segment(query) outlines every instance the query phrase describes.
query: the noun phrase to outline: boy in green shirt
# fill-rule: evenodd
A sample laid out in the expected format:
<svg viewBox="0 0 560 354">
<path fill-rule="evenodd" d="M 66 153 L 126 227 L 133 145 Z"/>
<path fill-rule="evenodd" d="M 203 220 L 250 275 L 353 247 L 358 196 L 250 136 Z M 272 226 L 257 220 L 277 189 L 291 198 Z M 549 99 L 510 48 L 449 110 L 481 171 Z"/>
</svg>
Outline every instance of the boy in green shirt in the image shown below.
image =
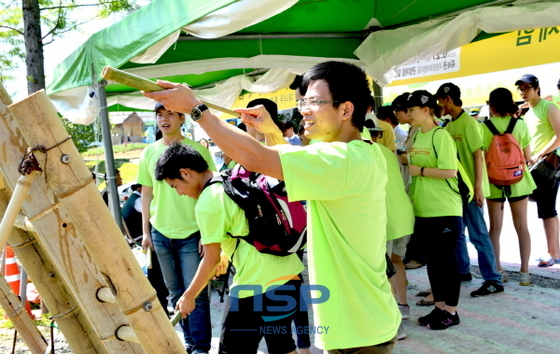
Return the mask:
<svg viewBox="0 0 560 354">
<path fill-rule="evenodd" d="M 155 166 L 159 157 L 168 146 L 177 141 L 192 146 L 205 158 L 211 169 L 215 171 L 215 166 L 208 150 L 200 144 L 181 135 L 181 126 L 185 120 L 185 115 L 176 111 L 169 110 L 159 103 L 155 106 L 156 120 L 162 134 L 162 138 L 145 148 L 141 155 L 137 182 L 142 185 L 143 247 L 151 246 L 156 253 L 160 264 L 165 284 L 169 290 L 171 303 L 173 307 L 193 278 L 201 258 L 198 249 L 200 235 L 194 214 L 195 199 L 190 198 L 179 198 L 175 192 L 169 186 L 163 182 L 155 180 L 154 175 Z M 197 307 L 193 315 L 181 322 L 188 353 L 206 353 L 210 350 L 212 336 L 210 319 L 209 298 L 207 292 L 203 292 L 197 299 Z"/>
<path fill-rule="evenodd" d="M 214 141 L 229 155 L 248 169 L 285 181 L 290 200 L 308 200 L 308 258 L 311 284 L 326 286 L 330 292 L 329 301 L 314 305 L 315 326 L 330 326 L 328 333 L 316 333 L 315 345 L 331 354 L 356 352 L 358 347 L 364 353 L 390 353 L 394 345 L 401 316 L 394 300 L 386 274 L 385 247 L 387 218 L 386 214 L 385 189 L 387 181 L 386 164 L 378 145 L 370 145 L 362 141 L 360 132 L 363 128 L 368 102 L 371 93 L 365 73 L 355 65 L 339 62 L 326 62 L 314 66 L 304 76 L 303 85 L 307 88 L 304 99 L 297 102 L 305 124 L 305 136 L 321 141 L 305 147 L 286 145 L 281 132 L 263 107 L 237 110 L 246 124 L 252 125 L 266 136 L 267 144 L 280 146 L 264 146 L 248 135 L 229 125 L 212 114 L 187 86 L 157 81 L 166 91 L 144 92 L 145 96 L 152 98 L 178 110 L 191 110 L 193 116 Z"/>
<path fill-rule="evenodd" d="M 470 259 L 467 251 L 465 229 L 468 229 L 469 240 L 477 250 L 479 266 L 484 282 L 481 287 L 470 294 L 474 297 L 484 296 L 503 292 L 502 276 L 498 270 L 494 250 L 484 218 L 483 208 L 485 198 L 489 193 L 488 179 L 484 162 L 483 151 L 482 129 L 479 122 L 467 114 L 462 108 L 461 92 L 459 87 L 451 83 L 444 83 L 438 90 L 435 96 L 443 111 L 443 115 L 451 115 L 451 120 L 445 128 L 453 138 L 456 144 L 459 160 L 467 173 L 469 180 L 473 182 L 474 188 L 474 196 L 472 201 L 463 206 L 463 228 L 459 236 L 457 244 L 457 262 L 462 282 L 472 280 L 470 269 Z"/>
<path fill-rule="evenodd" d="M 204 255 L 193 281 L 177 302 L 176 310 L 188 316 L 195 307 L 195 299 L 205 289 L 208 282 L 216 273 L 217 267 L 221 264 L 220 248 L 228 259 L 232 261 L 236 271 L 231 290 L 230 301 L 223 324 L 220 343 L 220 353 L 256 353 L 260 342 L 264 335 L 270 353 L 282 354 L 289 353 L 295 354 L 295 345 L 291 335 L 291 323 L 293 312 L 289 315 L 270 322 L 265 321 L 266 316 L 278 316 L 286 313 L 269 311 L 270 306 L 280 307 L 286 304 L 284 300 L 271 300 L 277 295 L 288 296 L 298 301 L 300 283 L 296 275 L 303 270 L 303 265 L 296 254 L 283 257 L 258 252 L 255 247 L 232 236 L 239 237 L 247 236 L 249 232 L 248 223 L 243 210 L 226 194 L 221 183 L 207 184 L 217 174 L 210 170 L 204 158 L 192 147 L 174 143 L 161 155 L 156 166 L 155 177 L 158 181 L 164 181 L 180 195 L 197 199 L 195 210 L 196 219 L 201 231 L 201 242 L 204 248 Z M 236 286 L 256 286 L 254 291 L 235 291 Z M 254 309 L 261 304 L 263 309 Z M 276 290 L 272 286 L 280 286 Z"/>
</svg>

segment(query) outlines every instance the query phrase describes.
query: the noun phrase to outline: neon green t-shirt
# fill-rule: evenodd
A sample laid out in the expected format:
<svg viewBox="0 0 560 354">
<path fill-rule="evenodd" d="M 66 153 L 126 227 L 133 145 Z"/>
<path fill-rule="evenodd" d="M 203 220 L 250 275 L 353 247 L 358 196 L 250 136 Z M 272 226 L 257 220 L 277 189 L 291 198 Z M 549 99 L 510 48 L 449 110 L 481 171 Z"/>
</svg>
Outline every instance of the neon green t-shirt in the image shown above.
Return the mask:
<svg viewBox="0 0 560 354">
<path fill-rule="evenodd" d="M 330 326 L 329 332 L 315 335 L 315 345 L 323 350 L 369 346 L 386 342 L 395 336 L 401 318 L 386 275 L 386 192 L 387 176 L 385 159 L 378 144 L 370 145 L 362 141 L 354 141 L 347 143 L 318 143 L 304 147 L 287 146 L 279 149 L 285 182 L 290 200 L 308 200 L 308 251 L 309 271 L 311 284 L 326 286 L 330 291 L 330 297 L 326 302 L 314 305 L 314 325 L 319 326 Z"/>
<path fill-rule="evenodd" d="M 524 174 L 522 180 L 515 184 L 511 185 L 511 193 L 510 197 L 517 197 L 531 194 L 536 187 L 532 177 L 525 166 Z M 512 133 L 522 150 L 530 144 L 530 137 L 527 125 L 524 120 L 518 119 Z M 490 120 L 495 126 L 499 133 L 505 132 L 512 117 L 492 117 Z M 486 152 L 491 144 L 493 138 L 493 134 L 484 123 L 483 134 L 484 148 Z M 494 184 L 490 184 L 490 194 L 487 198 L 492 199 L 503 198 L 502 190 L 497 188 Z"/>
<path fill-rule="evenodd" d="M 196 219 L 201 232 L 202 244 L 221 243 L 221 247 L 230 260 L 232 255 L 235 250 L 233 262 L 236 271 L 231 288 L 237 285 L 258 285 L 265 291 L 270 286 L 284 284 L 291 279 L 286 276 L 292 275 L 296 276 L 303 271 L 304 267 L 298 256 L 294 254 L 284 257 L 261 253 L 253 246 L 242 240 L 230 236 L 246 236 L 249 232 L 248 223 L 243 210 L 230 198 L 225 193 L 223 187 L 220 183 L 209 185 L 201 194 L 195 208 Z M 239 297 L 243 298 L 260 294 L 252 291 L 239 291 Z M 238 241 L 239 240 L 239 246 L 234 250 Z M 275 281 L 278 277 L 283 279 Z"/>
<path fill-rule="evenodd" d="M 552 101 L 560 110 L 560 93 L 559 93 L 555 95 L 551 95 Z"/>
<path fill-rule="evenodd" d="M 473 153 L 477 150 L 483 148 L 482 131 L 481 123 L 464 112 L 455 120 L 453 120 L 448 123 L 445 128 L 455 141 L 459 159 L 467 174 L 474 188 L 476 182 L 474 158 Z M 490 193 L 487 173 L 483 160 L 482 171 L 482 191 L 484 196 L 487 197 Z"/>
<path fill-rule="evenodd" d="M 150 205 L 150 224 L 165 236 L 172 239 L 184 239 L 199 230 L 195 219 L 194 210 L 196 200 L 189 197 L 182 197 L 164 181 L 157 181 L 154 175 L 155 167 L 158 159 L 168 146 L 164 145 L 161 139 L 146 147 L 141 154 L 137 180 L 139 184 L 153 188 L 153 199 Z M 216 171 L 215 165 L 208 150 L 199 143 L 185 137 L 183 144 L 190 145 L 202 155 L 207 162 L 211 171 Z"/>
<path fill-rule="evenodd" d="M 524 119 L 528 127 L 531 138 L 531 152 L 533 156 L 538 155 L 555 136 L 555 134 L 548 118 L 548 112 L 549 108 L 553 103 L 546 100 L 542 99 L 536 106 L 529 109 L 525 115 Z"/>
<path fill-rule="evenodd" d="M 401 173 L 398 161 L 396 156 L 393 152 L 383 145 L 378 145 L 385 158 L 388 178 L 386 187 L 387 219 L 387 240 L 391 240 L 412 234 L 414 226 L 414 215 L 411 202 L 405 190 L 404 180 L 401 177 Z"/>
<path fill-rule="evenodd" d="M 409 193 L 412 200 L 415 216 L 424 217 L 462 216 L 462 201 L 461 197 L 458 193 L 458 183 L 456 178 L 447 179 L 449 186 L 444 179 L 416 176 L 413 175 Z M 446 130 L 436 127 L 424 134 L 420 129 L 415 136 L 413 146 L 410 155 L 411 164 L 423 167 L 457 170 L 457 159 L 456 146 L 452 138 Z M 433 147 L 435 146 L 437 153 L 437 159 Z"/>
</svg>

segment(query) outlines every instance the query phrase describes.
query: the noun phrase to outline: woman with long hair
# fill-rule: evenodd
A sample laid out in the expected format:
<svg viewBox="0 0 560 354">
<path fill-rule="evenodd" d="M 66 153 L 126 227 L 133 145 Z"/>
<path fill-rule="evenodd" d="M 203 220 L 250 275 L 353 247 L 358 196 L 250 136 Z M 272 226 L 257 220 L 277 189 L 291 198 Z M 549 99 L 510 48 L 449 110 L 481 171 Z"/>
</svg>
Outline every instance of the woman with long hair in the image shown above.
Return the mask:
<svg viewBox="0 0 560 354">
<path fill-rule="evenodd" d="M 531 243 L 527 220 L 527 213 L 528 197 L 536 187 L 531 175 L 524 166 L 523 178 L 518 182 L 509 186 L 500 186 L 490 185 L 490 195 L 487 199 L 490 224 L 489 234 L 494 248 L 498 270 L 504 275 L 500 262 L 500 237 L 503 221 L 503 205 L 507 199 L 511 209 L 513 222 L 518 236 L 521 262 L 520 269 L 519 285 L 530 285 L 530 278 L 528 266 L 531 248 Z M 496 129 L 498 133 L 503 134 L 507 129 L 512 119 L 516 119 L 512 135 L 517 141 L 524 154 L 525 160 L 530 160 L 531 156 L 530 141 L 531 139 L 527 125 L 522 119 L 512 117 L 519 110 L 513 100 L 512 94 L 507 88 L 497 88 L 490 93 L 489 100 L 489 106 L 492 117 L 489 121 Z M 486 122 L 483 128 L 483 137 L 484 147 L 487 152 L 494 136 Z M 508 280 L 506 276 L 502 275 L 503 280 Z M 506 194 L 504 187 L 509 190 Z"/>
<path fill-rule="evenodd" d="M 418 319 L 419 324 L 433 330 L 442 330 L 460 323 L 457 308 L 460 291 L 460 280 L 456 257 L 456 245 L 458 236 L 462 228 L 462 202 L 456 177 L 458 168 L 457 152 L 455 142 L 448 132 L 438 126 L 436 120 L 441 114 L 441 109 L 433 95 L 426 91 L 421 90 L 411 93 L 407 100 L 407 106 L 412 126 L 421 128 L 414 136 L 408 164 L 412 181 L 410 192 L 416 218 L 414 232 L 417 237 L 423 241 L 429 279 L 436 307 L 431 313 Z M 409 155 L 401 155 L 404 163 Z"/>
</svg>

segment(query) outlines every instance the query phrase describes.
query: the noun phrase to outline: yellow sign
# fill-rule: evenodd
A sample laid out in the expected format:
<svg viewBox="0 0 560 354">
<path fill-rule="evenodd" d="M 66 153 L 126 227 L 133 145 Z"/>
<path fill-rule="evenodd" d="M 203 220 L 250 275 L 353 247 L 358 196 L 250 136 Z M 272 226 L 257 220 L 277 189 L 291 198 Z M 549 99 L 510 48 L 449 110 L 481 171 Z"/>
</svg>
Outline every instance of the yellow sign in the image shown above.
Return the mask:
<svg viewBox="0 0 560 354">
<path fill-rule="evenodd" d="M 559 54 L 560 42 L 560 28 L 555 27 L 513 32 L 507 34 L 468 44 L 461 47 L 459 62 L 460 62 L 460 70 L 454 72 L 394 81 L 388 86 L 396 86 L 407 85 L 438 80 L 444 80 L 452 78 L 501 71 L 518 68 L 557 62 L 560 60 Z"/>
<path fill-rule="evenodd" d="M 294 90 L 292 90 L 288 87 L 287 87 L 271 93 L 254 93 L 248 92 L 241 95 L 237 99 L 232 106 L 232 108 L 242 108 L 246 107 L 249 102 L 255 99 L 262 98 L 270 99 L 275 102 L 278 106 L 278 110 L 281 110 L 293 108 L 296 106 L 296 102 L 294 92 Z"/>
</svg>

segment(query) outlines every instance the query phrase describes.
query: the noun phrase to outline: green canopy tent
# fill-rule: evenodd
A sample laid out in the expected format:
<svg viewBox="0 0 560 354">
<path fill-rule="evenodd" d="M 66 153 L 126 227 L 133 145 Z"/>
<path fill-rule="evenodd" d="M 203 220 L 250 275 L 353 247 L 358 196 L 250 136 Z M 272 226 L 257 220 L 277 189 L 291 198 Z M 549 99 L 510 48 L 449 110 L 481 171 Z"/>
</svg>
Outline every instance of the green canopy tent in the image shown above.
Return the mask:
<svg viewBox="0 0 560 354">
<path fill-rule="evenodd" d="M 295 73 L 302 73 L 316 63 L 328 60 L 347 60 L 362 66 L 377 83 L 385 86 L 392 78 L 392 71 L 395 66 L 453 49 L 488 34 L 559 25 L 560 3 L 547 1 L 479 0 L 444 1 L 438 0 L 330 0 L 322 1 L 300 0 L 211 0 L 202 2 L 197 0 L 154 0 L 150 4 L 111 26 L 95 34 L 55 68 L 54 72 L 48 79 L 47 91 L 60 112 L 71 121 L 89 124 L 95 117 L 100 107 L 107 107 L 106 96 L 112 109 L 149 109 L 154 105 L 132 89 L 118 84 L 99 85 L 102 68 L 108 65 L 142 76 L 189 83 L 204 100 L 224 106 L 230 105 L 243 89 L 258 92 L 272 92 L 289 84 Z M 107 112 L 105 108 L 102 112 L 108 165 L 111 166 L 112 150 L 109 137 Z M 217 82 L 217 87 L 205 88 Z"/>
<path fill-rule="evenodd" d="M 494 1 L 482 0 L 443 1 L 439 0 L 332 0 L 328 1 L 292 0 L 228 0 L 198 1 L 154 0 L 153 2 L 113 25 L 97 33 L 59 64 L 49 79 L 48 92 L 60 111 L 72 121 L 88 123 L 83 117 L 88 105 L 88 96 L 94 91 L 103 67 L 109 65 L 149 78 L 161 78 L 176 82 L 187 82 L 196 89 L 237 76 L 245 76 L 272 68 L 277 70 L 258 90 L 273 90 L 289 81 L 289 76 L 282 76 L 280 72 L 302 73 L 315 63 L 331 59 L 352 61 L 364 67 L 379 84 L 384 85 L 391 81 L 391 70 L 394 66 L 447 51 L 492 33 L 557 25 L 560 11 L 556 2 L 534 1 L 528 5 L 511 0 Z M 106 88 L 110 106 L 115 110 L 149 109 L 145 100 L 136 100 L 139 94 L 129 94 L 133 89 L 117 84 L 109 84 Z M 206 93 L 211 96 L 218 92 L 228 91 L 214 99 L 204 96 L 208 101 L 227 106 L 233 102 L 234 97 L 254 80 L 237 79 L 231 92 L 222 88 Z M 95 109 L 91 109 L 90 120 L 95 116 Z"/>
</svg>

